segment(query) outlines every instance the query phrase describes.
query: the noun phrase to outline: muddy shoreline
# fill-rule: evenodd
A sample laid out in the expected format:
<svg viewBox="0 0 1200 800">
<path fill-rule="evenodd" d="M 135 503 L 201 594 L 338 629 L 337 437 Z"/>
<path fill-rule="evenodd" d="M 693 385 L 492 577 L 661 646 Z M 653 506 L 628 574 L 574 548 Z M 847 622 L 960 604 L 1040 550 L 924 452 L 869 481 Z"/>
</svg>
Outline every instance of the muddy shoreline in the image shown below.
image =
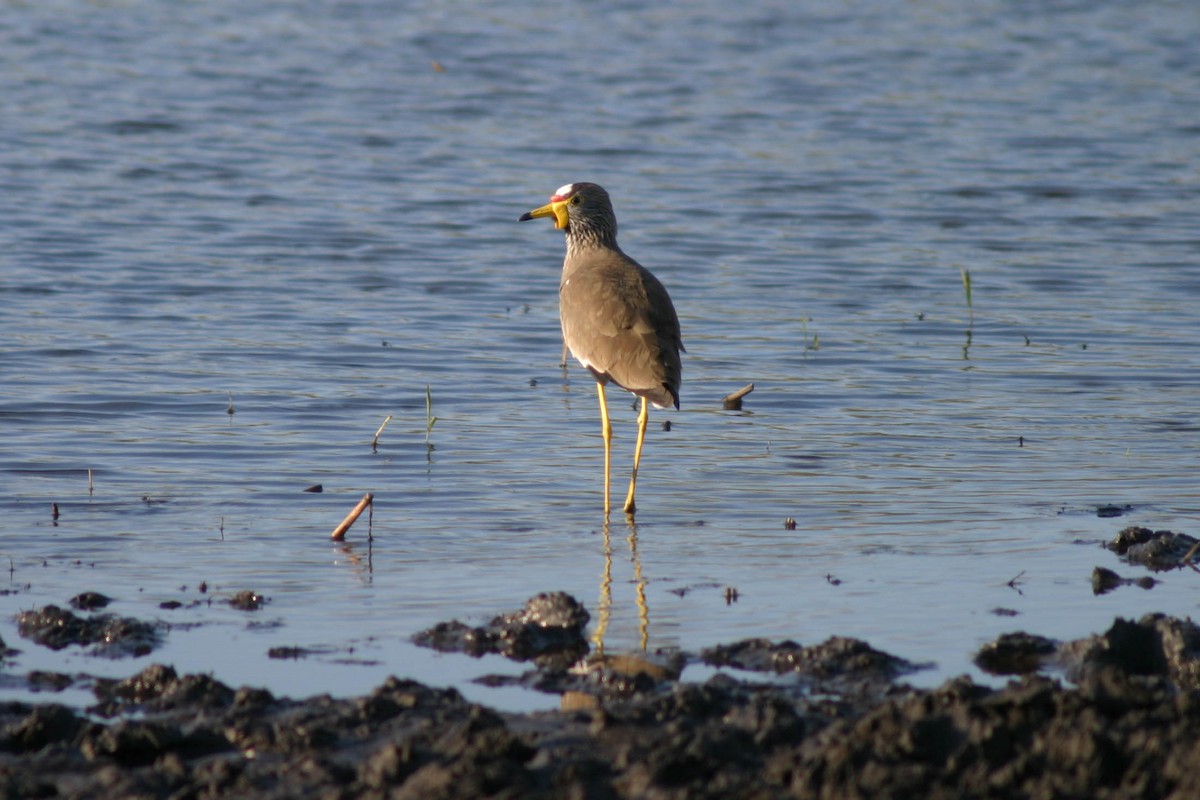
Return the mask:
<svg viewBox="0 0 1200 800">
<path fill-rule="evenodd" d="M 933 689 L 913 688 L 904 679 L 923 667 L 843 636 L 816 644 L 750 639 L 697 652 L 598 652 L 586 637 L 589 611 L 566 593 L 548 591 L 478 627 L 451 620 L 414 635 L 414 643 L 465 657 L 495 653 L 528 666 L 523 675 L 480 677 L 486 685 L 516 685 L 560 697 L 559 711 L 505 714 L 465 700 L 458 692 L 394 677 L 360 698 L 280 698 L 263 688 L 227 686 L 207 675 L 179 675 L 173 667 L 157 663 L 124 680 L 34 672 L 20 677 L 6 664 L 6 683 L 50 693 L 72 686 L 90 686 L 96 702 L 83 710 L 52 702 L 0 702 L 0 790 L 4 798 L 465 798 L 488 797 L 579 798 L 904 798 L 1019 797 L 1155 798 L 1200 796 L 1200 628 L 1188 620 L 1153 614 L 1137 620 L 1116 619 L 1104 634 L 1064 643 L 1019 631 L 1002 635 L 975 653 L 975 663 L 988 674 L 1013 676 L 1003 688 L 989 688 L 960 677 Z M 66 603 L 23 612 L 16 619 L 22 640 L 55 650 L 74 645 L 106 658 L 152 654 L 165 635 L 160 624 L 110 614 L 105 596 L 86 591 Z M 1181 534 L 1128 527 L 1106 546 L 1129 565 L 1157 571 L 1190 567 L 1200 544 Z M 1098 594 L 1137 582 L 1098 567 L 1093 587 Z M 246 590 L 225 601 L 246 612 L 261 607 L 262 596 Z M 687 664 L 706 664 L 717 673 L 704 682 L 682 680 Z"/>
<path fill-rule="evenodd" d="M 262 688 L 232 688 L 204 675 L 180 675 L 170 666 L 154 665 L 123 681 L 91 679 L 96 703 L 83 711 L 55 703 L 0 703 L 0 785 L 4 797 L 131 798 L 467 798 L 484 797 L 607 798 L 660 797 L 932 798 L 1063 796 L 1106 798 L 1200 796 L 1200 629 L 1188 621 L 1154 614 L 1135 621 L 1117 619 L 1106 634 L 1063 644 L 1022 633 L 1009 634 L 981 649 L 976 662 L 991 672 L 1027 673 L 997 690 L 960 678 L 932 690 L 909 687 L 903 677 L 921 667 L 841 636 L 813 646 L 754 639 L 696 653 L 595 653 L 584 637 L 588 611 L 565 593 L 546 593 L 478 628 L 450 621 L 415 636 L 419 644 L 472 655 L 493 651 L 530 665 L 520 678 L 497 678 L 561 696 L 561 711 L 505 714 L 466 701 L 458 692 L 392 677 L 368 695 L 352 698 L 279 698 Z M 136 653 L 153 644 L 153 626 L 101 613 L 86 617 L 50 605 L 22 616 L 22 636 L 47 646 L 98 641 L 112 648 L 127 634 Z M 733 669 L 700 683 L 679 680 L 686 662 Z M 28 684 L 51 690 L 72 683 L 70 676 L 27 675 Z M 1035 674 L 1051 666 L 1063 679 Z"/>
</svg>

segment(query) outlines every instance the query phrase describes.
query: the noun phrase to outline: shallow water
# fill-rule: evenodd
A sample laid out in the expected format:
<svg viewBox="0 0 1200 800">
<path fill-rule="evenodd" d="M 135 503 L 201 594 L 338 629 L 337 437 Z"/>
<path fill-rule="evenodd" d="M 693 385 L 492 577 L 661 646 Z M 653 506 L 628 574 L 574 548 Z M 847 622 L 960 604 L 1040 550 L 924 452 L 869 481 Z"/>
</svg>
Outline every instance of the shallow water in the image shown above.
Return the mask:
<svg viewBox="0 0 1200 800">
<path fill-rule="evenodd" d="M 363 692 L 391 673 L 458 687 L 474 698 L 512 708 L 554 701 L 472 685 L 471 678 L 520 666 L 430 653 L 407 642 L 416 630 L 453 617 L 479 622 L 543 590 L 564 589 L 587 603 L 605 648 L 699 648 L 752 635 L 814 643 L 839 633 L 933 667 L 913 679 L 927 685 L 966 671 L 977 646 L 1010 629 L 1069 639 L 1104 630 L 1116 615 L 1195 613 L 1195 573 L 1169 573 L 1156 588 L 1092 596 L 1092 567 L 1124 568 L 1096 545 L 1129 523 L 1196 533 L 1200 294 L 1199 53 L 1195 4 L 1074 3 L 707 3 L 671 8 L 506 5 L 503 13 L 462 5 L 60 2 L 0 11 L 0 293 L 0 491 L 10 571 L 0 606 L 0 636 L 23 651 L 7 667 L 125 676 L 153 660 L 290 695 Z M 548 224 L 514 221 L 564 182 L 594 179 L 613 193 L 625 249 L 660 275 L 679 309 L 686 345 L 682 411 L 652 414 L 634 532 L 616 515 L 606 540 L 600 506 L 601 450 L 593 383 L 577 365 L 560 370 L 555 289 L 563 242 Z M 164 647 L 144 659 L 110 662 L 19 640 L 12 615 L 91 589 L 116 597 L 111 612 L 173 623 Z M 635 418 L 631 404 L 610 390 L 616 424 L 614 494 L 623 492 Z M 369 544 L 365 518 L 337 545 L 327 535 L 365 491 L 376 494 Z M 271 598 L 261 612 L 235 612 L 221 601 L 244 588 Z M 721 411 L 722 396 L 754 381 L 744 412 Z M 268 659 L 271 646 L 317 650 L 301 660 Z M 1119 520 L 1095 516 L 1103 504 L 1131 507 Z M 426 386 L 437 422 L 427 431 Z M 376 451 L 370 439 L 391 414 Z"/>
</svg>

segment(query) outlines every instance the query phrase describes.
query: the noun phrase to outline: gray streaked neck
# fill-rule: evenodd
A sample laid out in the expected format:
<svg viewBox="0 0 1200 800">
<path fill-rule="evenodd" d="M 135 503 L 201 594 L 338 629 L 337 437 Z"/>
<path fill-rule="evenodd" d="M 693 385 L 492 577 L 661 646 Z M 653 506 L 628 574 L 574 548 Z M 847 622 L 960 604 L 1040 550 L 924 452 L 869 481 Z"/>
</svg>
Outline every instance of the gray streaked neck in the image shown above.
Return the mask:
<svg viewBox="0 0 1200 800">
<path fill-rule="evenodd" d="M 566 244 L 568 255 L 589 250 L 600 249 L 608 249 L 620 251 L 616 238 L 616 224 L 608 225 L 602 222 L 598 224 L 594 221 L 581 222 L 577 220 L 571 220 L 569 230 L 566 236 Z"/>
</svg>

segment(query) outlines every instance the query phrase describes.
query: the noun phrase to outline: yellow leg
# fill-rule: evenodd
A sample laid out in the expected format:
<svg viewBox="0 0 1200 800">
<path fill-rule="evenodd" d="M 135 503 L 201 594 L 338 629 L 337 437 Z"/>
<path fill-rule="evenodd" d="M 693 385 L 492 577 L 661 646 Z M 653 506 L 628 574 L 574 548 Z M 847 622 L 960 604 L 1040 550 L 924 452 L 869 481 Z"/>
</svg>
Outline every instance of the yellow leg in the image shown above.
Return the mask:
<svg viewBox="0 0 1200 800">
<path fill-rule="evenodd" d="M 624 507 L 624 511 L 628 514 L 633 514 L 636 509 L 634 497 L 635 493 L 636 482 L 645 435 L 648 423 L 649 407 L 649 401 L 643 396 L 641 411 L 638 418 L 638 432 L 632 473 L 628 492 Z"/>
<path fill-rule="evenodd" d="M 610 470 L 612 429 L 606 401 L 605 389 L 602 383 L 597 382 L 597 386 L 602 427 L 602 437 L 604 441 L 604 513 L 607 520 L 610 511 Z"/>
</svg>

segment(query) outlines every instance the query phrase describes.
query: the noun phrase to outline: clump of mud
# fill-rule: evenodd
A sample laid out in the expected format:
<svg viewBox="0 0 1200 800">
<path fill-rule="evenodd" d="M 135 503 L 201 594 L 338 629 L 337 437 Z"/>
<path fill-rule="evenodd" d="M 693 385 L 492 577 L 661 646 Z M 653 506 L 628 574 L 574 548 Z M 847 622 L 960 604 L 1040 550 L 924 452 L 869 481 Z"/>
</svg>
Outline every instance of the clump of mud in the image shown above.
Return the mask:
<svg viewBox="0 0 1200 800">
<path fill-rule="evenodd" d="M 105 614 L 83 617 L 54 605 L 48 605 L 40 609 L 20 613 L 17 618 L 19 634 L 23 637 L 55 650 L 59 650 L 71 645 L 94 645 L 93 654 L 114 658 L 143 656 L 149 654 L 161 643 L 160 626 L 154 623 L 146 623 L 134 618 Z"/>
<path fill-rule="evenodd" d="M 701 659 L 714 666 L 729 666 L 754 671 L 803 674 L 826 681 L 840 679 L 864 681 L 887 682 L 903 674 L 915 671 L 920 667 L 905 660 L 874 649 L 860 640 L 844 637 L 832 637 L 822 644 L 806 647 L 789 640 L 779 643 L 764 639 L 750 639 L 701 651 Z"/>
<path fill-rule="evenodd" d="M 91 591 L 85 591 L 71 598 L 69 602 L 72 607 L 78 610 L 90 611 L 99 609 L 105 607 L 111 603 L 111 598 L 97 592 Z"/>
<path fill-rule="evenodd" d="M 491 653 L 498 653 L 517 661 L 533 661 L 541 667 L 562 669 L 583 657 L 589 651 L 584 629 L 591 616 L 579 602 L 564 592 L 541 593 L 529 600 L 521 610 L 494 617 L 486 626 L 472 627 L 456 620 L 440 624 L 414 635 L 414 643 L 444 652 L 461 652 L 477 657 Z"/>
<path fill-rule="evenodd" d="M 1131 675 L 1112 667 L 1089 676 L 1076 689 L 1067 689 L 1049 678 L 1031 677 L 995 692 L 964 679 L 953 681 L 932 692 L 917 692 L 888 701 L 854 719 L 835 723 L 792 752 L 775 754 L 769 766 L 793 796 L 801 798 L 836 797 L 920 797 L 925 798 L 1014 797 L 1150 798 L 1200 796 L 1200 773 L 1183 765 L 1196 754 L 1194 737 L 1200 734 L 1200 702 L 1190 694 L 1182 696 L 1165 679 Z"/>
<path fill-rule="evenodd" d="M 1200 691 L 1200 628 L 1190 620 L 1182 620 L 1159 614 L 1148 614 L 1136 622 L 1118 618 L 1104 634 L 1064 643 L 1022 632 L 1006 634 L 983 646 L 976 655 L 975 662 L 981 669 L 996 675 L 1030 674 L 1045 669 L 1057 669 L 1076 682 L 1106 667 L 1115 667 L 1130 675 L 1161 677 L 1184 689 Z"/>
<path fill-rule="evenodd" d="M 1051 639 L 1022 632 L 1001 634 L 996 640 L 983 645 L 974 658 L 974 663 L 986 672 L 996 675 L 1017 675 L 1034 673 L 1047 666 L 1052 665 L 1058 653 L 1059 643 Z"/>
<path fill-rule="evenodd" d="M 1130 526 L 1120 531 L 1114 539 L 1105 546 L 1116 553 L 1124 560 L 1131 564 L 1140 565 L 1156 571 L 1163 571 L 1179 568 L 1192 562 L 1200 548 L 1200 540 L 1185 534 L 1165 530 L 1155 531 L 1144 527 Z"/>
</svg>

